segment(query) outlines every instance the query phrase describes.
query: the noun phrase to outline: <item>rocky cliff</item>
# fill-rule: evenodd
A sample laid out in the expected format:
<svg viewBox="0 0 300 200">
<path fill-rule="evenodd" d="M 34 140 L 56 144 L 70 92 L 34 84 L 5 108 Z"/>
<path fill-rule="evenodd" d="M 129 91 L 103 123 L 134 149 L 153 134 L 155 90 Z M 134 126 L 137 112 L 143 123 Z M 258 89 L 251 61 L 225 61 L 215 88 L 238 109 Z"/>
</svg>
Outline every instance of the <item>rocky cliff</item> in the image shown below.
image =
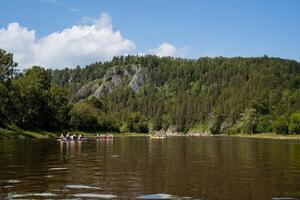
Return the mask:
<svg viewBox="0 0 300 200">
<path fill-rule="evenodd" d="M 96 79 L 87 83 L 80 88 L 73 97 L 73 101 L 76 101 L 87 98 L 96 97 L 98 98 L 110 92 L 115 88 L 124 84 L 128 85 L 134 92 L 138 92 L 145 82 L 147 77 L 146 69 L 139 65 L 132 65 L 128 66 L 117 66 L 113 67 L 105 73 L 102 79 Z"/>
</svg>

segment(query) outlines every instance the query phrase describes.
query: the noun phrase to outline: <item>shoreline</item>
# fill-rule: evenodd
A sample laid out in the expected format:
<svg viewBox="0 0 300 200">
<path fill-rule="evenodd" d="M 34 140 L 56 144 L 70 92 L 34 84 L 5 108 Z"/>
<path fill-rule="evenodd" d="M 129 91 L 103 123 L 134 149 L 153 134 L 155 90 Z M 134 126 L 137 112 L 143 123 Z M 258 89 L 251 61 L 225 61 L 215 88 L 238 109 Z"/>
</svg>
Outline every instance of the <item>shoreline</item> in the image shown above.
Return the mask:
<svg viewBox="0 0 300 200">
<path fill-rule="evenodd" d="M 0 140 L 11 139 L 26 139 L 31 138 L 44 139 L 57 138 L 62 133 L 60 132 L 49 131 L 39 130 L 25 130 L 20 128 L 14 127 L 9 127 L 7 128 L 0 128 Z M 191 134 L 187 135 L 183 134 L 174 134 L 170 136 L 172 137 L 182 137 L 186 136 L 195 137 L 237 137 L 244 138 L 265 139 L 288 140 L 300 140 L 300 134 L 298 135 L 285 135 L 277 134 L 273 132 L 268 133 L 246 134 L 234 134 L 230 135 L 230 134 L 208 135 L 201 135 Z M 114 137 L 147 137 L 151 134 L 147 133 L 127 132 L 123 133 L 108 133 L 114 135 Z M 72 133 L 80 134 L 86 137 L 94 137 L 96 133 L 95 132 L 75 131 L 69 131 Z"/>
<path fill-rule="evenodd" d="M 9 127 L 7 128 L 0 128 L 0 140 L 13 139 L 46 139 L 57 138 L 61 135 L 61 131 L 54 131 L 34 130 L 27 130 L 15 127 Z M 149 136 L 149 133 L 148 133 L 126 132 L 124 133 L 106 133 L 108 134 L 112 134 L 116 137 L 145 137 Z M 80 134 L 84 136 L 85 137 L 95 137 L 96 133 L 96 132 L 75 131 L 68 131 L 71 133 Z"/>
<path fill-rule="evenodd" d="M 300 135 L 287 135 L 277 134 L 272 132 L 270 133 L 266 133 L 248 134 L 232 134 L 234 135 L 221 134 L 218 136 L 235 137 L 246 138 L 263 139 L 267 139 L 284 140 L 300 140 Z"/>
</svg>

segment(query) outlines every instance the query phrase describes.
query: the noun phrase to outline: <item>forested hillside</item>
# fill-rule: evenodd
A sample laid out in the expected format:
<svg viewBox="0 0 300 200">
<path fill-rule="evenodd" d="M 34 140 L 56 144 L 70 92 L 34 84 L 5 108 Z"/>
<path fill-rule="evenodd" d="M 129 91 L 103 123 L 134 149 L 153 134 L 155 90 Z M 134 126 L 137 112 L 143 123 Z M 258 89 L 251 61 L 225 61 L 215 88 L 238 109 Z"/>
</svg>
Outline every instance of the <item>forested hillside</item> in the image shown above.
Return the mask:
<svg viewBox="0 0 300 200">
<path fill-rule="evenodd" d="M 131 132 L 146 132 L 154 130 L 165 130 L 171 127 L 182 132 L 187 132 L 191 130 L 202 131 L 208 131 L 214 134 L 223 133 L 257 133 L 274 131 L 280 133 L 300 133 L 300 63 L 290 60 L 267 57 L 244 58 L 240 57 L 230 58 L 219 57 L 215 58 L 204 57 L 196 60 L 166 57 L 161 58 L 154 56 L 136 56 L 116 57 L 110 62 L 92 64 L 82 68 L 55 70 L 46 70 L 40 67 L 34 67 L 21 74 L 12 73 L 15 69 L 11 54 L 1 51 L 0 100 L 1 104 L 0 117 L 2 126 L 13 124 L 22 127 L 35 127 L 43 129 L 74 129 L 94 131 Z"/>
</svg>

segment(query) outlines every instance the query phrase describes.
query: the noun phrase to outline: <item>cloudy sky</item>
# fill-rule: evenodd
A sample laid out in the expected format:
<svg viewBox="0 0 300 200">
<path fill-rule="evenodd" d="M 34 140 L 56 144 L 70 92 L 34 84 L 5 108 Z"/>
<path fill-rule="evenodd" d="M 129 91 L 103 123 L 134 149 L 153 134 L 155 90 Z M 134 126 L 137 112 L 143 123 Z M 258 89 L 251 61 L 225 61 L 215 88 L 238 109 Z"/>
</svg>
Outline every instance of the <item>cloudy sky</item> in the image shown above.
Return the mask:
<svg viewBox="0 0 300 200">
<path fill-rule="evenodd" d="M 73 67 L 77 65 L 84 66 L 93 62 L 109 60 L 115 55 L 138 54 L 154 54 L 160 56 L 171 56 L 193 58 L 205 56 L 257 56 L 266 55 L 300 60 L 300 1 L 296 0 L 283 1 L 279 0 L 267 0 L 263 1 L 257 0 L 242 1 L 236 0 L 221 1 L 201 0 L 180 1 L 170 0 L 157 0 L 145 1 L 135 0 L 121 1 L 113 0 L 109 1 L 93 0 L 86 1 L 82 0 L 0 0 L 1 9 L 0 16 L 0 48 L 12 52 L 21 69 L 36 65 L 52 68 Z"/>
</svg>

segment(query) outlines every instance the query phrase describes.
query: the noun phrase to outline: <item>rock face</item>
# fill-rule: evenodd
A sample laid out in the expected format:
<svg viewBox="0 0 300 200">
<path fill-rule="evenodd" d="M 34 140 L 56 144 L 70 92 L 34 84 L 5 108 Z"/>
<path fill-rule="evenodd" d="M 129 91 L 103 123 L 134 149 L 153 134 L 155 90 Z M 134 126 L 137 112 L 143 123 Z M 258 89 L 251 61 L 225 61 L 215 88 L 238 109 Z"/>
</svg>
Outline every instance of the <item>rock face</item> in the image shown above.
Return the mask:
<svg viewBox="0 0 300 200">
<path fill-rule="evenodd" d="M 101 81 L 97 79 L 97 80 L 92 81 L 82 86 L 77 92 L 74 96 L 73 99 L 75 101 L 82 99 L 84 99 L 91 95 L 93 92 L 94 91 L 99 87 L 99 84 L 97 82 Z"/>
<path fill-rule="evenodd" d="M 129 85 L 132 89 L 134 92 L 138 92 L 141 87 L 142 87 L 146 79 L 146 72 L 145 68 L 139 67 L 141 66 L 136 66 L 135 69 L 135 73 L 129 84 Z"/>
<path fill-rule="evenodd" d="M 138 65 L 132 65 L 124 67 L 120 66 L 116 66 L 107 71 L 102 79 L 97 79 L 93 81 L 89 82 L 81 87 L 74 96 L 74 102 L 82 99 L 96 97 L 98 98 L 105 95 L 110 92 L 115 88 L 123 84 L 127 84 L 130 88 L 131 87 L 134 92 L 138 92 L 145 82 L 147 77 L 146 69 Z"/>
</svg>

